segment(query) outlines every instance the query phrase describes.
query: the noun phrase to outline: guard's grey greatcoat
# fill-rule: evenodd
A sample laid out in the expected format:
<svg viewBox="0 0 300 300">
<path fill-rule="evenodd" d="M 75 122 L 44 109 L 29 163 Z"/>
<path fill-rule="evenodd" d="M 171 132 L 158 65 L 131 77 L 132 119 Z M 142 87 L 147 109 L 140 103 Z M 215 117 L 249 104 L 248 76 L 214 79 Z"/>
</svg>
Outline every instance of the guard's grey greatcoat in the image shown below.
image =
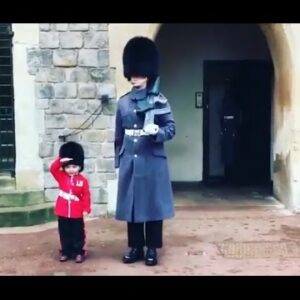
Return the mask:
<svg viewBox="0 0 300 300">
<path fill-rule="evenodd" d="M 115 167 L 119 169 L 119 174 L 117 204 L 116 219 L 131 222 L 143 222 L 167 219 L 174 216 L 173 196 L 169 174 L 167 160 L 164 148 L 164 142 L 172 139 L 175 134 L 175 123 L 171 113 L 155 116 L 155 122 L 160 128 L 157 136 L 141 136 L 139 137 L 124 135 L 124 129 L 142 129 L 144 124 L 144 115 L 140 115 L 136 112 L 137 106 L 137 101 L 144 99 L 146 96 L 146 89 L 142 90 L 133 89 L 131 92 L 121 97 L 118 103 L 116 118 L 115 141 Z M 165 97 L 160 94 L 159 97 Z"/>
</svg>

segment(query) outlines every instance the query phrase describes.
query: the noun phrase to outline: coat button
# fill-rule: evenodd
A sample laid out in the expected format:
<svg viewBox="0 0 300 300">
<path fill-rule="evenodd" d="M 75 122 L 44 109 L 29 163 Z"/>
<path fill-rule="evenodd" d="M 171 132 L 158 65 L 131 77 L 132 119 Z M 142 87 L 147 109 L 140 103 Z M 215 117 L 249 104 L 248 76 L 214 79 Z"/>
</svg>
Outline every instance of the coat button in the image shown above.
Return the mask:
<svg viewBox="0 0 300 300">
<path fill-rule="evenodd" d="M 134 113 L 138 112 L 136 111 L 138 110 L 134 109 Z"/>
<path fill-rule="evenodd" d="M 136 154 L 133 156 L 136 158 L 139 156 Z"/>
<path fill-rule="evenodd" d="M 137 124 L 134 124 L 134 128 L 137 128 Z"/>
<path fill-rule="evenodd" d="M 134 139 L 134 143 L 137 143 L 138 140 L 136 139 Z"/>
</svg>

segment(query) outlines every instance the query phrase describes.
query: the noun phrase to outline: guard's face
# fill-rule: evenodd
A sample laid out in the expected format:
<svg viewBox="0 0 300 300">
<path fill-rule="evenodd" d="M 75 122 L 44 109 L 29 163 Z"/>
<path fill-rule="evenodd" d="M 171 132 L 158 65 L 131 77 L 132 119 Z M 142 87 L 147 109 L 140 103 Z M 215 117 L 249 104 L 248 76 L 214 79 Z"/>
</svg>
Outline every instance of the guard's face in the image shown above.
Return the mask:
<svg viewBox="0 0 300 300">
<path fill-rule="evenodd" d="M 71 176 L 79 173 L 80 168 L 81 167 L 73 164 L 71 164 L 66 166 L 65 165 L 64 169 L 67 174 Z"/>
<path fill-rule="evenodd" d="M 145 88 L 147 84 L 148 78 L 146 77 L 138 76 L 134 76 L 132 77 L 131 77 L 130 81 L 133 86 L 133 87 L 140 88 Z"/>
</svg>

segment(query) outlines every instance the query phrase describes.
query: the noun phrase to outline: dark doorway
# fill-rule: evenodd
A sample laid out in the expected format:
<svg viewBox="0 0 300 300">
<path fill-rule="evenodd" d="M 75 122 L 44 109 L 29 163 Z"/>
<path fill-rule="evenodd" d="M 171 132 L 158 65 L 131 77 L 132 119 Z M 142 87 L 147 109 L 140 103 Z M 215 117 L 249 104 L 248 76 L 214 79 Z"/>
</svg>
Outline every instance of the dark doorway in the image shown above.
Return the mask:
<svg viewBox="0 0 300 300">
<path fill-rule="evenodd" d="M 204 135 L 203 178 L 205 183 L 222 183 L 246 185 L 265 185 L 271 183 L 271 170 L 270 166 L 271 148 L 271 108 L 273 73 L 273 66 L 269 61 L 204 61 L 204 68 Z"/>
</svg>

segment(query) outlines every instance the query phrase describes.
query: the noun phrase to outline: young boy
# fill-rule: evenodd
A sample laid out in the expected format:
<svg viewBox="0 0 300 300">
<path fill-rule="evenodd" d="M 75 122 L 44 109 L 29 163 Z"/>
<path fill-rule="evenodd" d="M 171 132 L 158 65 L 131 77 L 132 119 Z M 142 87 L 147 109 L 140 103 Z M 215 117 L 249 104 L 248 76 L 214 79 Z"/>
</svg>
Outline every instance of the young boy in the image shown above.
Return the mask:
<svg viewBox="0 0 300 300">
<path fill-rule="evenodd" d="M 84 251 L 85 239 L 84 221 L 83 217 L 89 214 L 91 210 L 90 192 L 88 180 L 80 173 L 84 167 L 84 152 L 82 146 L 75 142 L 67 142 L 60 147 L 59 156 L 51 165 L 50 170 L 51 173 L 58 183 L 59 187 L 59 193 L 55 207 L 55 213 L 58 217 L 58 227 L 61 245 L 61 251 L 60 262 L 64 262 L 74 256 L 76 263 L 81 263 L 84 261 L 85 249 Z"/>
</svg>

